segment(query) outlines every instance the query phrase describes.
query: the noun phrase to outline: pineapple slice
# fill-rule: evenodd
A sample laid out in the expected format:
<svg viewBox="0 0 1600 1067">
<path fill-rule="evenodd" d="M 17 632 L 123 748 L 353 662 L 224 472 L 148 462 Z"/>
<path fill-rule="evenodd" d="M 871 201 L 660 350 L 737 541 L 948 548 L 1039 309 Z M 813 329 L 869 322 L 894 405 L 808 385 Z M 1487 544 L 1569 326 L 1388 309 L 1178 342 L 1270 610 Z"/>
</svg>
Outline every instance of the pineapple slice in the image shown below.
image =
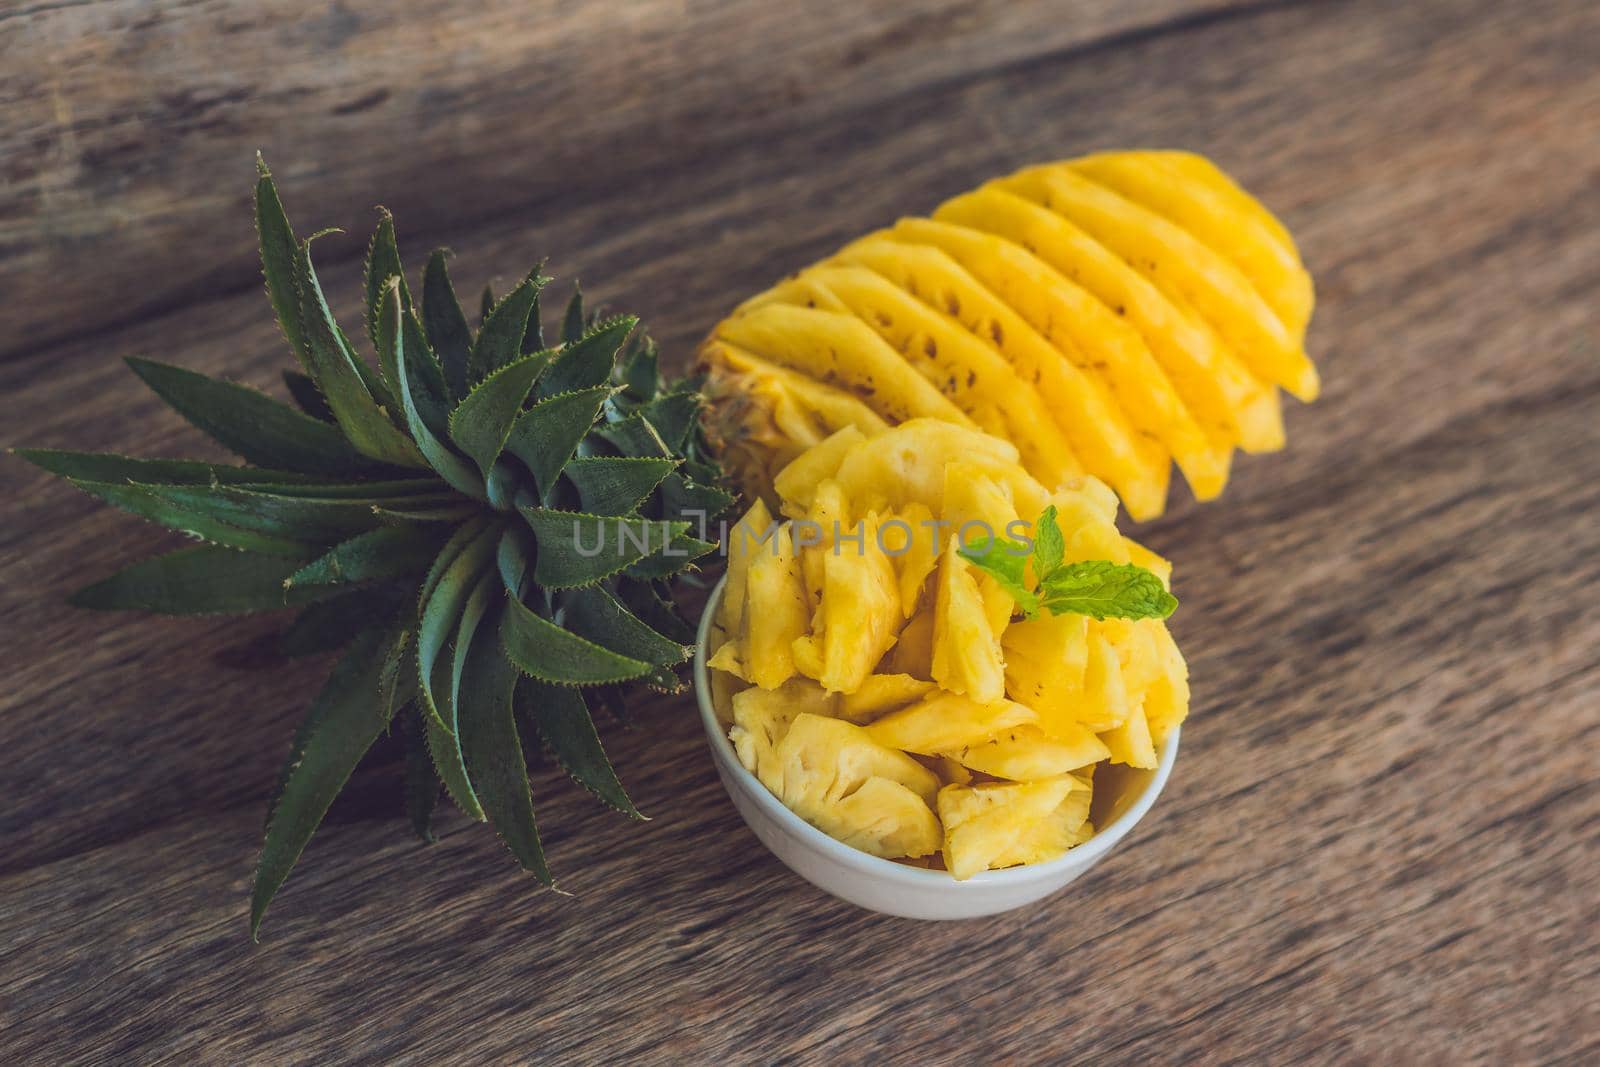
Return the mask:
<svg viewBox="0 0 1600 1067">
<path fill-rule="evenodd" d="M 786 465 L 774 480 L 774 488 L 791 518 L 799 518 L 809 514 L 819 487 L 826 481 L 833 478 L 846 455 L 867 437 L 855 425 L 849 425 L 842 428 L 798 456 Z"/>
<path fill-rule="evenodd" d="M 923 856 L 938 850 L 940 842 L 939 824 L 931 808 L 940 784 L 937 776 L 905 753 L 878 744 L 861 728 L 845 721 L 803 712 L 796 715 L 774 753 L 782 772 L 777 794 L 786 806 L 826 833 L 861 850 L 886 858 Z"/>
<path fill-rule="evenodd" d="M 935 687 L 933 683 L 904 674 L 873 674 L 865 679 L 855 691 L 838 696 L 838 715 L 856 724 L 865 724 L 888 713 L 913 703 L 927 696 Z"/>
<path fill-rule="evenodd" d="M 1082 789 L 1074 788 L 1049 815 L 1027 828 L 1010 847 L 1004 850 L 991 861 L 991 868 L 1047 862 L 1058 858 L 1074 847 L 1087 841 L 1093 836 L 1094 828 L 1089 822 L 1092 794 L 1088 783 L 1084 780 Z"/>
<path fill-rule="evenodd" d="M 807 633 L 811 619 L 810 606 L 802 574 L 800 558 L 794 548 L 791 524 L 785 523 L 778 531 L 777 544 L 752 556 L 746 579 L 746 605 L 743 616 L 742 657 L 748 680 L 764 689 L 775 689 L 797 673 L 792 649 L 795 639 Z"/>
<path fill-rule="evenodd" d="M 824 479 L 814 490 L 808 512 L 802 519 L 796 521 L 795 540 L 800 552 L 802 569 L 811 615 L 810 633 L 796 638 L 793 649 L 797 670 L 808 677 L 820 678 L 824 670 L 824 627 L 823 608 L 826 562 L 834 544 L 835 533 L 849 526 L 849 505 L 839 484 L 831 479 Z"/>
<path fill-rule="evenodd" d="M 1082 726 L 1069 723 L 1061 734 L 1052 737 L 1036 726 L 1020 726 L 1007 730 L 991 740 L 940 754 L 972 770 L 998 778 L 1025 781 L 1047 778 L 1077 770 L 1111 756 L 1111 751 L 1101 739 Z"/>
<path fill-rule="evenodd" d="M 957 554 L 957 542 L 953 538 L 945 547 L 940 565 L 935 606 L 931 670 L 933 679 L 951 693 L 965 694 L 978 704 L 988 704 L 1002 699 L 1006 690 L 1001 645 L 990 623 L 982 594 L 967 561 Z"/>
<path fill-rule="evenodd" d="M 836 475 L 849 498 L 859 506 L 878 510 L 901 509 L 914 502 L 927 505 L 935 516 L 943 513 L 944 470 L 948 463 L 964 460 L 978 464 L 1009 488 L 1018 509 L 1037 516 L 1049 502 L 1049 492 L 1020 466 L 1017 449 L 1005 441 L 970 428 L 929 419 L 913 419 L 869 439 L 848 453 Z"/>
<path fill-rule="evenodd" d="M 1033 782 L 982 783 L 968 786 L 948 785 L 938 791 L 937 808 L 944 833 L 943 854 L 946 867 L 957 880 L 964 880 L 992 867 L 1015 864 L 1019 842 L 1054 811 L 1075 790 L 1084 790 L 1083 782 L 1068 774 Z"/>
<path fill-rule="evenodd" d="M 821 605 L 822 614 L 823 668 L 818 680 L 831 692 L 855 692 L 896 641 L 896 631 L 901 620 L 899 592 L 892 563 L 878 542 L 878 516 L 870 513 L 855 532 L 861 544 L 847 543 L 848 535 L 838 537 L 824 558 L 824 587 Z"/>
<path fill-rule="evenodd" d="M 782 788 L 782 774 L 776 751 L 795 718 L 802 714 L 832 717 L 835 698 L 807 679 L 793 679 L 775 690 L 747 689 L 732 696 L 733 724 L 729 731 L 729 738 L 742 765 L 757 776 L 764 786 L 776 794 Z"/>
<path fill-rule="evenodd" d="M 933 609 L 926 609 L 917 613 L 902 627 L 896 644 L 885 661 L 886 669 L 890 672 L 908 675 L 914 678 L 931 681 L 932 648 L 935 620 Z"/>
<path fill-rule="evenodd" d="M 953 752 L 983 743 L 1015 727 L 1036 724 L 1037 716 L 1032 709 L 1012 701 L 1002 700 L 983 704 L 953 693 L 937 691 L 917 703 L 879 718 L 865 729 L 874 739 L 889 747 L 931 756 Z"/>
<path fill-rule="evenodd" d="M 715 622 L 724 632 L 731 635 L 740 633 L 746 599 L 747 578 L 751 556 L 762 550 L 762 543 L 772 525 L 772 516 L 765 502 L 758 498 L 750 509 L 730 530 L 727 537 L 727 565 L 724 591 Z"/>
<path fill-rule="evenodd" d="M 1086 616 L 1042 614 L 1036 618 L 1013 623 L 1005 632 L 1002 642 L 1008 696 L 1035 709 L 1047 727 L 1072 722 L 1077 701 L 1074 695 L 1083 691 L 1088 654 Z"/>
<path fill-rule="evenodd" d="M 928 506 L 920 502 L 913 502 L 904 506 L 895 516 L 910 533 L 906 538 L 904 550 L 893 557 L 899 584 L 903 617 L 909 619 L 917 611 L 929 576 L 937 564 L 942 546 L 938 528 L 934 525 L 932 513 Z M 897 538 L 888 546 L 893 549 L 900 547 L 901 540 Z"/>
<path fill-rule="evenodd" d="M 1158 761 L 1153 739 L 1142 703 L 1133 709 L 1122 724 L 1112 729 L 1101 733 L 1100 737 L 1111 753 L 1110 758 L 1112 762 L 1144 769 L 1156 768 Z"/>
<path fill-rule="evenodd" d="M 1145 696 L 1145 713 L 1155 745 L 1163 744 L 1171 730 L 1181 724 L 1187 716 L 1190 698 L 1187 667 L 1170 633 L 1163 624 L 1157 636 L 1158 648 L 1164 667 L 1163 674 L 1150 687 Z"/>
</svg>

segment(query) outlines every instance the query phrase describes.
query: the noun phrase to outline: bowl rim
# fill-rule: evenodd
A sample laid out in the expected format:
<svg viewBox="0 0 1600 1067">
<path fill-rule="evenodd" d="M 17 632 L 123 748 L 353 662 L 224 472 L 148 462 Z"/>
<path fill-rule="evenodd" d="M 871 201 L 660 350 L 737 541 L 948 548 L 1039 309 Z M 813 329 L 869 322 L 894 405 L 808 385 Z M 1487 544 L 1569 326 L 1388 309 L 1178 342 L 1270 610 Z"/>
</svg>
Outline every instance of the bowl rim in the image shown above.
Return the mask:
<svg viewBox="0 0 1600 1067">
<path fill-rule="evenodd" d="M 713 586 L 697 627 L 692 668 L 692 677 L 702 724 L 720 769 L 732 776 L 763 813 L 802 845 L 832 861 L 880 880 L 921 889 L 941 889 L 954 893 L 974 893 L 986 887 L 1024 885 L 1084 871 L 1111 850 L 1147 814 L 1169 779 L 1178 753 L 1181 725 L 1171 729 L 1158 755 L 1158 763 L 1139 796 L 1087 842 L 1050 861 L 981 872 L 965 880 L 956 880 L 947 871 L 918 868 L 872 855 L 837 840 L 799 817 L 742 765 L 713 708 L 707 661 L 710 629 L 726 583 L 725 575 Z"/>
</svg>

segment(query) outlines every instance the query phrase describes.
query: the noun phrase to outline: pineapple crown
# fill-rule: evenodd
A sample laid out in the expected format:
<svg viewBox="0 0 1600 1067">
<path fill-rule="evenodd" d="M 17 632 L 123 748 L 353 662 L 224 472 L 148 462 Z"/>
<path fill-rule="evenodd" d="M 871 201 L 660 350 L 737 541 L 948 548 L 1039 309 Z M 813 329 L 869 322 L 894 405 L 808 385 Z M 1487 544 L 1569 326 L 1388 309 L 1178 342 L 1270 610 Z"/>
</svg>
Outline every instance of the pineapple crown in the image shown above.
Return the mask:
<svg viewBox="0 0 1600 1067">
<path fill-rule="evenodd" d="M 472 330 L 451 286 L 443 250 L 430 255 L 415 302 L 401 268 L 392 218 L 383 210 L 365 262 L 366 328 L 377 353 L 376 367 L 362 358 L 338 324 L 312 267 L 312 238 L 296 239 L 269 171 L 260 159 L 255 205 L 267 295 L 302 370 L 284 372 L 298 411 L 248 387 L 147 360 L 129 360 L 134 371 L 181 416 L 247 461 L 243 466 L 34 449 L 18 454 L 115 506 L 198 539 L 199 544 L 139 562 L 73 595 L 78 606 L 191 614 L 301 608 L 282 640 L 286 654 L 345 649 L 296 734 L 269 813 L 252 899 L 251 933 L 360 759 L 399 719 L 407 745 L 407 805 L 419 835 L 428 841 L 439 784 L 470 817 L 491 822 L 521 867 L 552 886 L 535 819 L 522 741 L 531 727 L 570 774 L 613 808 L 639 819 L 602 748 L 590 711 L 591 699 L 610 704 L 624 682 L 675 690 L 694 633 L 670 601 L 671 582 L 716 546 L 694 535 L 731 504 L 700 437 L 697 381 L 663 382 L 656 349 L 631 316 L 587 316 L 576 287 L 554 342 L 544 339 L 539 297 L 550 280 L 537 267 L 499 301 L 485 290 L 479 328 Z"/>
</svg>

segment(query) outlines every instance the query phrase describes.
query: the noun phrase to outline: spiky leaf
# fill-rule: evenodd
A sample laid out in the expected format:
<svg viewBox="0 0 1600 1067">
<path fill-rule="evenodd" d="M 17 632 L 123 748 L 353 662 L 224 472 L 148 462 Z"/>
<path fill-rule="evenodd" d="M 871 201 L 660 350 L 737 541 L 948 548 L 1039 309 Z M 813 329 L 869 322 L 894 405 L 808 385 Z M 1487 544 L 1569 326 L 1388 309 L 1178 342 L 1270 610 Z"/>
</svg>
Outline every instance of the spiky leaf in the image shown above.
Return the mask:
<svg viewBox="0 0 1600 1067">
<path fill-rule="evenodd" d="M 411 296 L 404 280 L 404 274 L 399 256 L 393 218 L 388 210 L 380 206 L 378 226 L 369 245 L 365 273 L 365 315 L 367 330 L 375 348 L 380 348 L 378 327 L 383 296 L 390 278 L 398 278 L 400 305 L 408 313 L 412 306 Z M 394 377 L 386 376 L 390 385 L 394 386 Z"/>
<path fill-rule="evenodd" d="M 666 457 L 585 457 L 571 460 L 562 471 L 577 490 L 581 507 L 588 513 L 599 515 L 626 515 L 632 513 L 638 506 L 677 467 L 677 461 Z"/>
<path fill-rule="evenodd" d="M 285 589 L 284 580 L 295 568 L 297 562 L 209 545 L 193 546 L 137 562 L 112 576 L 78 590 L 69 599 L 75 606 L 100 610 L 137 610 L 172 615 L 235 613 L 277 610 L 332 595 L 327 586 L 310 586 L 290 591 Z"/>
<path fill-rule="evenodd" d="M 423 574 L 436 557 L 445 540 L 440 530 L 431 525 L 405 524 L 375 529 L 340 543 L 327 553 L 289 575 L 285 582 L 287 586 L 354 584 Z"/>
<path fill-rule="evenodd" d="M 386 408 L 394 405 L 387 396 L 375 395 L 371 381 L 341 331 L 323 295 L 311 260 L 310 241 L 302 242 L 296 277 L 302 298 L 302 329 L 313 375 L 346 438 L 358 452 L 395 466 L 426 467 L 425 461 L 410 438 L 397 428 Z"/>
<path fill-rule="evenodd" d="M 534 382 L 546 366 L 547 358 L 542 352 L 518 358 L 494 371 L 473 388 L 450 416 L 449 431 L 453 442 L 474 461 L 487 478 L 505 446 Z"/>
<path fill-rule="evenodd" d="M 166 527 L 216 545 L 304 562 L 318 556 L 324 546 L 320 541 L 301 539 L 301 534 L 291 527 L 281 526 L 268 531 L 241 528 L 230 524 L 205 511 L 197 511 L 180 505 L 161 495 L 160 490 L 174 488 L 122 483 L 118 484 L 74 481 L 75 486 L 117 507 Z"/>
<path fill-rule="evenodd" d="M 380 339 L 389 365 L 395 368 L 396 384 L 412 439 L 430 466 L 447 482 L 459 491 L 475 499 L 486 499 L 483 481 L 477 472 L 438 437 L 423 416 L 422 408 L 431 401 L 425 384 L 426 372 L 422 366 L 424 356 L 406 342 L 402 311 L 399 305 L 398 284 L 392 280 L 382 299 L 380 318 Z"/>
<path fill-rule="evenodd" d="M 638 322 L 637 317 L 622 315 L 602 322 L 575 339 L 565 340 L 560 352 L 538 384 L 537 395 L 540 399 L 568 392 L 596 387 L 610 382 L 617 352 Z"/>
<path fill-rule="evenodd" d="M 648 662 L 614 652 L 569 631 L 535 613 L 519 601 L 508 598 L 500 629 L 507 654 L 521 671 L 533 678 L 559 685 L 589 685 L 660 676 L 661 671 Z"/>
<path fill-rule="evenodd" d="M 660 666 L 670 666 L 681 663 L 688 657 L 690 650 L 686 644 L 673 640 L 651 628 L 608 592 L 598 586 L 570 591 L 562 596 L 563 623 L 574 633 L 613 651 Z"/>
<path fill-rule="evenodd" d="M 131 357 L 126 362 L 152 390 L 194 426 L 251 463 L 266 467 L 307 473 L 346 474 L 372 468 L 372 462 L 352 448 L 339 429 L 289 407 L 248 386 L 216 380 L 191 370 Z"/>
<path fill-rule="evenodd" d="M 486 311 L 482 327 L 472 347 L 469 358 L 469 368 L 474 378 L 483 378 L 522 356 L 522 343 L 527 331 L 529 317 L 537 301 L 539 292 L 550 279 L 535 271 L 502 300 Z"/>
<path fill-rule="evenodd" d="M 448 253 L 442 249 L 433 252 L 425 266 L 422 307 L 422 322 L 429 345 L 439 361 L 447 386 L 456 398 L 467 393 L 469 359 L 472 343 L 470 329 L 450 281 L 446 262 Z"/>
<path fill-rule="evenodd" d="M 540 843 L 525 760 L 513 710 L 513 693 L 520 676 L 501 649 L 497 632 L 487 628 L 471 643 L 463 685 L 461 720 L 461 744 L 471 776 L 489 820 L 521 867 L 548 885 L 553 883 Z"/>
<path fill-rule="evenodd" d="M 598 415 L 601 407 L 611 390 L 603 386 L 544 398 L 519 417 L 503 446 L 527 466 L 540 493 L 549 493 L 559 475 L 569 462 Z"/>
<path fill-rule="evenodd" d="M 316 698 L 309 714 L 316 724 L 307 737 L 303 750 L 291 757 L 291 766 L 267 831 L 254 884 L 251 905 L 251 936 L 256 938 L 265 911 L 356 766 L 389 722 L 389 709 L 380 707 L 376 695 L 392 650 L 405 636 L 374 629 L 360 635 L 337 665 Z"/>
<path fill-rule="evenodd" d="M 643 818 L 627 795 L 605 753 L 580 690 L 545 684 L 526 678 L 519 686 L 517 694 L 518 706 L 533 725 L 552 753 L 570 775 L 610 806 L 636 819 Z"/>
<path fill-rule="evenodd" d="M 689 528 L 688 523 L 674 523 L 630 517 L 601 516 L 539 508 L 524 507 L 519 509 L 534 533 L 537 546 L 533 579 L 542 587 L 556 589 L 589 585 L 619 572 L 672 544 Z"/>
</svg>

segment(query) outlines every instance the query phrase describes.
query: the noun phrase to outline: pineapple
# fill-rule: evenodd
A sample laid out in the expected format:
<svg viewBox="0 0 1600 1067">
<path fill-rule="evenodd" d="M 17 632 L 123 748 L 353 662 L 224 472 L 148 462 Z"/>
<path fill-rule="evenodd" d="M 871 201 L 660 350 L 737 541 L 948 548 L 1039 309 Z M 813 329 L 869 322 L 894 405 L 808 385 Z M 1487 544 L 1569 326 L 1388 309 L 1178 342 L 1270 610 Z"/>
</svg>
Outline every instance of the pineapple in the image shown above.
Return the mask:
<svg viewBox="0 0 1600 1067">
<path fill-rule="evenodd" d="M 776 750 L 782 778 L 778 794 L 785 805 L 820 829 L 854 847 L 885 858 L 925 856 L 939 849 L 940 829 L 931 807 L 940 785 L 936 775 L 904 753 L 877 743 L 859 726 L 840 720 L 803 712 L 796 716 Z"/>
<path fill-rule="evenodd" d="M 940 563 L 934 619 L 931 671 L 933 679 L 949 692 L 967 694 L 977 703 L 987 704 L 1000 700 L 1004 694 L 1004 666 L 1000 642 L 995 633 L 982 592 L 968 562 L 957 554 L 958 544 L 954 538 L 946 546 Z"/>
<path fill-rule="evenodd" d="M 893 517 L 904 526 L 905 537 L 896 541 L 893 547 L 900 548 L 903 539 L 903 550 L 893 558 L 899 586 L 903 618 L 910 619 L 921 605 L 928 577 L 938 564 L 942 543 L 933 524 L 933 515 L 928 506 L 920 502 L 912 502 L 901 508 Z"/>
<path fill-rule="evenodd" d="M 729 735 L 741 763 L 761 780 L 762 784 L 775 793 L 782 792 L 782 773 L 776 750 L 795 718 L 802 714 L 832 717 L 836 698 L 807 679 L 794 679 L 773 690 L 747 689 L 732 695 L 733 723 Z"/>
<path fill-rule="evenodd" d="M 1074 775 L 1083 788 L 1075 788 L 1046 816 L 1025 829 L 1010 846 L 997 853 L 990 861 L 991 868 L 1047 862 L 1058 858 L 1070 849 L 1089 840 L 1095 830 L 1088 821 L 1092 799 L 1090 782 Z"/>
<path fill-rule="evenodd" d="M 470 817 L 492 823 L 521 867 L 552 885 L 537 829 L 522 752 L 527 731 L 535 731 L 569 772 L 607 804 L 638 818 L 606 758 L 590 716 L 589 703 L 630 680 L 673 689 L 692 634 L 666 597 L 670 580 L 713 547 L 690 533 L 729 504 L 699 433 L 700 398 L 691 382 L 663 386 L 656 349 L 628 315 L 596 320 L 574 295 L 557 336 L 546 340 L 538 307 L 548 279 L 534 270 L 499 301 L 485 295 L 482 322 L 472 330 L 453 293 L 443 251 L 430 257 L 415 299 L 402 273 L 391 217 L 383 213 L 367 258 L 365 326 L 378 355 L 375 365 L 362 358 L 331 312 L 313 268 L 310 240 L 296 239 L 264 163 L 255 192 L 266 292 L 301 370 L 285 374 L 300 411 L 250 389 L 158 363 L 134 361 L 134 371 L 179 413 L 246 461 L 246 466 L 32 450 L 21 455 L 118 507 L 188 534 L 202 543 L 134 565 L 75 594 L 79 606 L 185 614 L 300 608 L 284 647 L 344 650 L 295 739 L 271 809 L 251 900 L 251 936 L 325 813 L 367 749 L 399 719 L 410 747 L 407 805 L 419 834 L 428 840 L 439 784 Z"/>
<path fill-rule="evenodd" d="M 1210 162 L 1182 152 L 1108 152 L 1029 168 L 947 201 L 928 219 L 903 219 L 892 228 L 866 236 L 744 303 L 716 327 L 700 351 L 712 398 L 710 425 L 740 453 L 739 476 L 751 494 L 767 494 L 782 463 L 846 424 L 870 434 L 873 419 L 891 425 L 932 417 L 1011 441 L 1029 474 L 1052 491 L 1084 472 L 1106 481 L 1139 521 L 1161 515 L 1174 462 L 1203 501 L 1224 487 L 1233 453 L 1277 450 L 1284 438 L 1279 389 L 1309 403 L 1321 386 L 1303 344 L 1313 302 L 1312 285 L 1287 230 Z M 803 401 L 793 385 L 755 395 L 749 386 L 755 366 L 778 369 L 815 387 Z"/>
<path fill-rule="evenodd" d="M 930 756 L 949 754 L 964 748 L 980 745 L 1015 727 L 1037 723 L 1037 716 L 1030 708 L 1012 701 L 1000 700 L 986 705 L 954 693 L 936 691 L 917 703 L 881 717 L 865 728 L 874 739 L 891 747 Z"/>
<path fill-rule="evenodd" d="M 907 674 L 879 674 L 868 675 L 855 691 L 842 694 L 838 699 L 838 715 L 858 724 L 866 724 L 889 712 L 910 705 L 931 693 L 935 687 L 932 682 L 916 678 Z"/>
<path fill-rule="evenodd" d="M 833 544 L 825 556 L 822 604 L 823 636 L 823 663 L 819 680 L 829 692 L 855 693 L 896 640 L 896 631 L 901 621 L 900 598 L 892 562 L 879 544 L 877 513 L 870 513 L 857 529 L 862 545 Z"/>
<path fill-rule="evenodd" d="M 932 681 L 932 654 L 935 619 L 933 610 L 929 608 L 918 613 L 906 622 L 899 633 L 896 645 L 891 650 L 884 663 L 888 671 L 927 681 Z"/>
<path fill-rule="evenodd" d="M 998 778 L 1021 781 L 1051 777 L 1089 766 L 1112 755 L 1106 743 L 1084 727 L 1069 724 L 1059 732 L 1049 733 L 1039 727 L 1024 725 L 1009 729 L 986 741 L 941 753 L 969 769 Z"/>
<path fill-rule="evenodd" d="M 987 869 L 1027 862 L 1016 855 L 1031 842 L 1035 830 L 1076 790 L 1086 790 L 1082 781 L 1067 773 L 1055 777 L 1031 782 L 982 783 L 944 786 L 937 794 L 937 809 L 943 832 L 943 856 L 946 867 L 957 880 L 964 880 Z"/>
</svg>

